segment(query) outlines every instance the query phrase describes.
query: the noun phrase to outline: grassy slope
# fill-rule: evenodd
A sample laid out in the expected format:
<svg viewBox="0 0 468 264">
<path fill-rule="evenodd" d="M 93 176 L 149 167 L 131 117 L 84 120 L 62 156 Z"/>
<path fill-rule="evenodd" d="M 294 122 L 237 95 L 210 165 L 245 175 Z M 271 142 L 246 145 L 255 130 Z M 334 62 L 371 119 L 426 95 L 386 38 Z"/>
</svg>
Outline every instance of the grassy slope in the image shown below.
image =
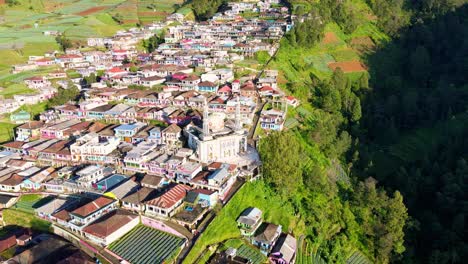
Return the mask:
<svg viewBox="0 0 468 264">
<path fill-rule="evenodd" d="M 183 263 L 194 263 L 198 256 L 210 245 L 214 245 L 229 239 L 242 237 L 237 227 L 236 220 L 243 210 L 249 207 L 256 207 L 263 211 L 264 221 L 282 225 L 284 231 L 291 230 L 296 234 L 301 234 L 304 229 L 302 223 L 298 223 L 290 206 L 284 204 L 279 197 L 269 191 L 262 181 L 251 183 L 246 183 L 242 188 L 220 212 L 218 215 L 202 234 Z"/>
<path fill-rule="evenodd" d="M 3 218 L 6 224 L 9 225 L 15 225 L 32 228 L 33 229 L 39 231 L 48 232 L 51 225 L 52 224 L 48 222 L 40 219 L 31 214 L 24 212 L 12 209 L 6 209 L 4 210 L 3 211 Z"/>
</svg>

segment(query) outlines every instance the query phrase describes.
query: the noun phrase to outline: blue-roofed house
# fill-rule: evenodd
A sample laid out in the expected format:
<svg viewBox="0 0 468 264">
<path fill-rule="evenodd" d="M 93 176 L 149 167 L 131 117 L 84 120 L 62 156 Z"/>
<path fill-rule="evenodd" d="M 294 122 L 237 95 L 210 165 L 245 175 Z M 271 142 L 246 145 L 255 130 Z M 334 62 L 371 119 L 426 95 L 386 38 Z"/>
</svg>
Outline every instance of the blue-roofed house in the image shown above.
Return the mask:
<svg viewBox="0 0 468 264">
<path fill-rule="evenodd" d="M 162 137 L 161 128 L 159 127 L 155 127 L 149 131 L 149 137 L 147 139 L 148 141 L 153 142 L 158 144 L 162 144 Z"/>
<path fill-rule="evenodd" d="M 118 137 L 127 142 L 132 142 L 131 138 L 137 134 L 139 130 L 145 126 L 147 126 L 143 123 L 136 122 L 138 123 L 128 124 L 124 124 L 119 126 L 114 129 L 115 133 L 115 136 Z"/>
</svg>

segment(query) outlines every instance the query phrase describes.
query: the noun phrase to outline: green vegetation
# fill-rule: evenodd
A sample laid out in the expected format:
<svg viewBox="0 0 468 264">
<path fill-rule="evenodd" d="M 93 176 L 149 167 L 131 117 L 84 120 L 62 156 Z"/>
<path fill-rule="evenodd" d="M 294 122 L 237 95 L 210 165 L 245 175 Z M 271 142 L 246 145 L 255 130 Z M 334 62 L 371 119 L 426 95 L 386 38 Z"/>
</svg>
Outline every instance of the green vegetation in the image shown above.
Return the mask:
<svg viewBox="0 0 468 264">
<path fill-rule="evenodd" d="M 27 195 L 22 195 L 18 201 L 14 206 L 13 208 L 17 210 L 32 214 L 34 214 L 34 209 L 36 209 L 46 204 L 52 200 L 53 200 L 53 196 L 49 196 L 42 198 L 42 196 L 37 194 L 25 194 Z"/>
<path fill-rule="evenodd" d="M 31 93 L 35 93 L 37 91 L 27 87 L 25 84 L 19 83 L 15 83 L 13 84 L 12 84 L 0 91 L 0 96 L 4 96 L 4 98 L 12 98 L 13 96 L 14 95 Z"/>
<path fill-rule="evenodd" d="M 291 230 L 299 234 L 304 232 L 304 224 L 298 220 L 294 214 L 292 206 L 273 193 L 269 187 L 262 181 L 250 183 L 246 183 L 220 212 L 201 235 L 183 263 L 194 263 L 200 254 L 211 245 L 215 245 L 224 241 L 241 237 L 236 221 L 242 211 L 249 207 L 256 207 L 263 211 L 264 220 L 273 223 L 282 225 L 284 230 Z"/>
<path fill-rule="evenodd" d="M 159 45 L 164 42 L 165 31 L 164 30 L 157 34 L 153 35 L 153 36 L 146 40 L 143 40 L 143 46 L 146 50 L 148 53 L 152 53 L 155 49 L 156 50 Z"/>
<path fill-rule="evenodd" d="M 38 218 L 34 216 L 34 214 L 29 213 L 12 209 L 3 209 L 3 218 L 6 224 L 15 225 L 26 227 L 30 228 L 37 231 L 45 232 L 49 232 L 50 230 L 51 223 L 47 221 Z"/>
<path fill-rule="evenodd" d="M 0 122 L 0 142 L 6 142 L 12 140 L 14 136 L 14 128 L 18 125 L 9 123 L 4 122 Z"/>
<path fill-rule="evenodd" d="M 202 20 L 206 20 L 210 18 L 217 12 L 220 7 L 227 0 L 192 0 L 194 1 L 190 1 L 191 6 L 194 13 L 197 19 Z"/>
<path fill-rule="evenodd" d="M 467 201 L 466 193 L 468 189 L 463 180 L 467 178 L 468 140 L 468 121 L 466 100 L 468 96 L 467 77 L 463 61 L 467 59 L 466 44 L 468 28 L 468 5 L 456 8 L 456 1 L 439 1 L 429 2 L 417 1 L 413 8 L 413 20 L 419 22 L 407 28 L 400 29 L 396 34 L 400 37 L 382 47 L 369 57 L 372 92 L 362 101 L 363 117 L 360 129 L 361 133 L 360 158 L 356 171 L 361 175 L 374 177 L 390 190 L 400 190 L 404 196 L 410 214 L 413 218 L 407 232 L 407 245 L 410 249 L 404 260 L 410 263 L 463 263 L 468 255 L 468 241 L 464 233 L 466 229 L 462 223 L 467 216 L 463 206 Z"/>
<path fill-rule="evenodd" d="M 160 231 L 143 225 L 139 225 L 133 229 L 128 233 L 118 240 L 109 245 L 109 249 L 125 259 L 135 263 L 145 263 L 152 262 L 161 263 L 165 262 L 176 254 L 184 242 L 182 238 L 166 233 Z"/>
<path fill-rule="evenodd" d="M 71 40 L 64 35 L 60 35 L 55 38 L 56 42 L 60 45 L 62 51 L 64 52 L 68 49 L 72 47 L 72 43 Z"/>
</svg>

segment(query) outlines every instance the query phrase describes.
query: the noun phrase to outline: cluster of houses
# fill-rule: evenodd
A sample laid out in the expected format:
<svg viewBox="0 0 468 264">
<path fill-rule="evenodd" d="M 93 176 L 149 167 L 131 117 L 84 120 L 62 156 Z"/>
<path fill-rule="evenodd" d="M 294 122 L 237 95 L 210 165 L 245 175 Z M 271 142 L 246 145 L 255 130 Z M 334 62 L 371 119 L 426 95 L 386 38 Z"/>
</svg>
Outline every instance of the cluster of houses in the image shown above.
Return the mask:
<svg viewBox="0 0 468 264">
<path fill-rule="evenodd" d="M 41 56 L 30 56 L 27 64 L 13 66 L 13 73 L 42 69 L 53 69 L 49 73 L 24 79 L 24 84 L 38 93 L 18 95 L 0 101 L 0 113 L 11 113 L 24 104 L 34 104 L 52 98 L 60 87 L 67 89 L 73 84 L 81 90 L 81 100 L 57 106 L 42 113 L 39 120 L 32 121 L 29 112 L 21 111 L 11 115 L 12 121 L 20 124 L 15 130 L 15 140 L 1 145 L 0 158 L 0 191 L 18 194 L 29 192 L 42 192 L 53 193 L 54 200 L 34 210 L 38 216 L 98 245 L 106 246 L 134 228 L 142 216 L 170 221 L 193 231 L 213 207 L 228 200 L 239 178 L 254 175 L 260 161 L 254 148 L 248 145 L 248 129 L 258 126 L 266 130 L 282 130 L 286 119 L 287 106 L 296 107 L 299 103 L 296 98 L 286 95 L 278 88 L 278 71 L 264 70 L 262 76 L 236 77 L 234 63 L 261 51 L 273 54 L 278 47 L 277 41 L 292 27 L 287 9 L 276 0 L 231 2 L 227 11 L 217 14 L 207 22 L 187 22 L 178 14 L 171 15 L 166 21 L 118 33 L 110 38 L 89 38 L 87 44 L 91 49 L 84 51 L 69 48 L 65 53 L 49 52 Z M 241 216 L 238 221 L 242 234 L 272 260 L 281 263 L 294 263 L 295 239 L 287 234 L 282 234 L 281 226 L 261 222 L 261 211 L 254 208 Z M 137 44 L 156 34 L 162 35 L 165 41 L 150 53 L 137 52 Z M 256 12 L 255 18 L 246 18 Z"/>
<path fill-rule="evenodd" d="M 247 209 L 238 217 L 237 222 L 238 226 L 242 235 L 255 246 L 259 248 L 262 253 L 269 256 L 271 263 L 286 264 L 294 263 L 296 248 L 296 240 L 291 234 L 282 233 L 282 226 L 264 222 L 262 220 L 262 210 L 252 207 Z M 229 250 L 229 255 L 235 256 L 236 251 L 232 249 Z"/>
</svg>

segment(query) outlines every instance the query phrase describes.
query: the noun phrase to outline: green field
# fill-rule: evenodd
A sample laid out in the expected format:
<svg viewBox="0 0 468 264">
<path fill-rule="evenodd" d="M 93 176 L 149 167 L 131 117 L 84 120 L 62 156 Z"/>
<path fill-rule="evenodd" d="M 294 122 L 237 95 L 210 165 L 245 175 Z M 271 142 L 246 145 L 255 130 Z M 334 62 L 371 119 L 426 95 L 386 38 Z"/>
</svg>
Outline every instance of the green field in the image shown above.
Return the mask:
<svg viewBox="0 0 468 264">
<path fill-rule="evenodd" d="M 262 210 L 264 221 L 282 225 L 284 230 L 293 230 L 298 233 L 302 233 L 304 228 L 302 223 L 298 223 L 291 206 L 282 202 L 280 198 L 272 193 L 268 188 L 263 181 L 258 181 L 251 183 L 246 183 L 221 211 L 202 234 L 186 258 L 183 263 L 194 263 L 198 257 L 208 246 L 218 244 L 230 239 L 242 238 L 236 222 L 242 211 L 249 207 L 256 207 Z"/>
<path fill-rule="evenodd" d="M 12 98 L 14 94 L 15 95 L 20 94 L 34 93 L 37 91 L 36 90 L 28 88 L 27 86 L 21 83 L 16 83 L 7 87 L 0 91 L 0 96 L 2 96 L 5 98 Z"/>
<path fill-rule="evenodd" d="M 163 263 L 174 256 L 178 251 L 185 241 L 181 238 L 143 225 L 139 225 L 117 241 L 112 243 L 109 247 L 110 250 L 127 260 L 133 263 Z"/>
<path fill-rule="evenodd" d="M 48 232 L 51 225 L 51 223 L 38 218 L 34 216 L 34 214 L 29 213 L 13 209 L 3 209 L 3 219 L 7 225 L 14 225 L 26 227 L 31 228 L 38 231 L 44 232 Z"/>
<path fill-rule="evenodd" d="M 41 195 L 33 194 L 28 194 L 26 195 L 22 195 L 19 200 L 13 207 L 14 208 L 20 211 L 22 211 L 28 213 L 34 213 L 34 210 L 46 204 L 51 201 L 54 197 L 48 196 L 43 198 Z"/>
<path fill-rule="evenodd" d="M 4 5 L 0 7 L 0 16 L 4 18 L 4 22 L 0 24 L 0 60 L 0 77 L 7 73 L 5 69 L 10 69 L 11 65 L 26 62 L 28 55 L 41 55 L 45 52 L 59 49 L 54 36 L 47 36 L 42 32 L 49 31 L 57 31 L 76 41 L 82 41 L 89 37 L 111 36 L 119 30 L 135 26 L 137 24 L 144 24 L 164 19 L 168 15 L 174 12 L 184 2 L 180 0 L 164 0 L 158 1 L 146 0 L 142 1 L 132 0 L 84 0 L 80 1 L 66 0 L 53 0 L 49 1 L 35 0 L 18 0 L 19 5 L 13 6 Z M 124 19 L 123 24 L 118 23 L 111 17 L 119 13 Z"/>
<path fill-rule="evenodd" d="M 0 143 L 5 142 L 12 140 L 14 136 L 14 132 L 13 129 L 18 125 L 5 122 L 0 122 Z"/>
</svg>

